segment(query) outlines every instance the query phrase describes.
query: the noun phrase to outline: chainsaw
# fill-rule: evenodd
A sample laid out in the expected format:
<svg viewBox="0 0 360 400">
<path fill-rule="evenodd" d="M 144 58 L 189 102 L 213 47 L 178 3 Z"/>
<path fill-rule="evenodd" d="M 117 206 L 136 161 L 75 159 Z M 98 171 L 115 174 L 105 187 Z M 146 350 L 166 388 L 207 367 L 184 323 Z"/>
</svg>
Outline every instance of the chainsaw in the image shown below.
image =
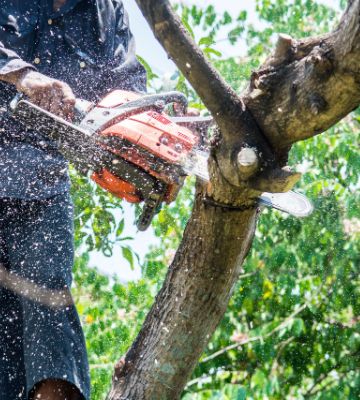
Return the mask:
<svg viewBox="0 0 360 400">
<path fill-rule="evenodd" d="M 177 102 L 185 111 L 187 107 L 187 99 L 182 93 L 174 92 L 146 95 L 120 90 L 115 90 L 106 96 L 97 104 L 83 100 L 77 100 L 75 107 L 75 115 L 72 123 L 37 106 L 26 100 L 16 99 L 11 104 L 12 116 L 28 129 L 34 129 L 56 142 L 60 152 L 81 173 L 89 176 L 101 187 L 114 195 L 132 203 L 144 203 L 141 214 L 137 221 L 137 226 L 140 231 L 146 230 L 163 203 L 170 203 L 175 200 L 186 176 L 193 174 L 206 181 L 210 179 L 207 168 L 208 151 L 200 148 L 199 135 L 181 124 L 196 123 L 211 123 L 213 117 L 171 117 L 165 113 L 166 107 Z M 303 217 L 312 213 L 312 207 L 307 198 L 298 193 L 289 192 L 276 194 L 264 193 L 259 197 L 259 204 L 275 208 L 298 217 Z"/>
</svg>

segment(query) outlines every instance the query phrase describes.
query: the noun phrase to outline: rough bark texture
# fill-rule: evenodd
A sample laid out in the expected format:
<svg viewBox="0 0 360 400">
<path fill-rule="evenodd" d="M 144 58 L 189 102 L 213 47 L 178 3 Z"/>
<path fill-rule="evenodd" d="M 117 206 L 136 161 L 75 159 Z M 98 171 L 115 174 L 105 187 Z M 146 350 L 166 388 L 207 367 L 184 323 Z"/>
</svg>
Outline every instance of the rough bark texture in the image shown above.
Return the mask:
<svg viewBox="0 0 360 400">
<path fill-rule="evenodd" d="M 360 0 L 352 0 L 339 26 L 332 34 L 300 41 L 281 34 L 274 54 L 259 71 L 254 72 L 249 87 L 242 97 L 238 97 L 221 79 L 183 29 L 179 20 L 172 12 L 167 0 L 136 0 L 157 37 L 196 90 L 216 120 L 221 134 L 210 161 L 211 184 L 206 187 L 198 187 L 193 213 L 186 229 L 182 243 L 170 268 L 163 286 L 135 342 L 127 354 L 124 365 L 115 369 L 113 384 L 108 399 L 155 400 L 178 399 L 199 357 L 223 315 L 232 291 L 241 270 L 241 266 L 251 244 L 256 224 L 256 197 L 260 190 L 286 190 L 300 177 L 280 169 L 292 143 L 315 135 L 325 130 L 360 104 Z M 244 162 L 244 147 L 253 149 L 259 160 L 251 154 L 251 163 L 259 167 L 243 168 L 248 161 L 248 151 Z"/>
<path fill-rule="evenodd" d="M 285 148 L 297 141 L 303 140 L 325 131 L 358 106 L 360 101 L 360 25 L 359 2 L 352 0 L 337 29 L 330 34 L 321 37 L 302 40 L 289 40 L 285 46 L 284 41 L 280 36 L 277 49 L 282 48 L 282 54 L 270 57 L 263 67 L 253 74 L 249 89 L 242 98 L 268 139 L 277 150 Z"/>
<path fill-rule="evenodd" d="M 148 316 L 140 334 L 127 354 L 125 367 L 117 371 L 114 378 L 115 385 L 109 399 L 178 399 L 192 370 L 224 313 L 233 287 L 241 270 L 241 264 L 249 248 L 255 228 L 256 208 L 245 211 L 227 211 L 204 204 L 202 192 L 198 192 L 193 214 L 185 232 L 185 238 L 178 251 L 161 290 L 156 299 L 155 304 Z"/>
</svg>

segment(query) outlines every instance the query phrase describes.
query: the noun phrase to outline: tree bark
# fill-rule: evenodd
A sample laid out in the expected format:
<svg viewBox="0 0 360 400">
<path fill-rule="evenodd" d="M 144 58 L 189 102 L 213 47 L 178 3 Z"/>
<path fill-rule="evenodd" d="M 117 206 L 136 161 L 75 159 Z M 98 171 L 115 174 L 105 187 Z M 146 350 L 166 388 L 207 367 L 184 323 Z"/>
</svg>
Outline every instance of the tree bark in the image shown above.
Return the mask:
<svg viewBox="0 0 360 400">
<path fill-rule="evenodd" d="M 349 6 L 336 30 L 329 34 L 320 37 L 301 40 L 290 39 L 284 47 L 284 39 L 280 36 L 277 48 L 283 48 L 282 54 L 275 53 L 260 70 L 254 73 L 248 90 L 243 96 L 244 101 L 259 125 L 264 132 L 274 148 L 281 149 L 287 148 L 297 141 L 303 140 L 325 131 L 353 110 L 358 107 L 360 100 L 360 26 L 359 5 L 358 1 L 350 1 Z"/>
<path fill-rule="evenodd" d="M 157 296 L 153 307 L 146 319 L 141 332 L 126 357 L 126 363 L 123 369 L 116 371 L 114 378 L 114 386 L 108 399 L 178 399 L 197 361 L 224 313 L 230 297 L 231 291 L 241 271 L 241 264 L 249 249 L 255 229 L 256 208 L 243 211 L 226 211 L 206 204 L 203 200 L 203 192 L 199 190 L 191 219 L 185 231 L 185 237 L 178 251 L 161 290 Z"/>
<path fill-rule="evenodd" d="M 337 30 L 325 36 L 303 40 L 295 40 L 285 35 L 280 36 L 275 52 L 260 70 L 254 73 L 248 88 L 240 98 L 225 84 L 187 34 L 166 0 L 136 0 L 157 37 L 196 90 L 214 117 L 221 131 L 219 140 L 212 150 L 213 156 L 209 162 L 211 185 L 197 186 L 194 210 L 184 234 L 183 240 L 155 302 L 137 338 L 126 356 L 125 363 L 115 370 L 112 389 L 107 399 L 155 400 L 178 399 L 194 367 L 225 311 L 233 288 L 241 271 L 241 266 L 251 245 L 255 229 L 257 212 L 256 199 L 261 187 L 286 189 L 294 183 L 294 178 L 282 178 L 279 172 L 290 146 L 294 143 L 322 132 L 345 116 L 360 104 L 360 0 L 351 0 Z M 259 168 L 254 175 L 245 174 L 238 162 L 243 163 L 244 148 L 253 148 L 259 159 Z M 286 184 L 280 184 L 281 178 Z"/>
</svg>

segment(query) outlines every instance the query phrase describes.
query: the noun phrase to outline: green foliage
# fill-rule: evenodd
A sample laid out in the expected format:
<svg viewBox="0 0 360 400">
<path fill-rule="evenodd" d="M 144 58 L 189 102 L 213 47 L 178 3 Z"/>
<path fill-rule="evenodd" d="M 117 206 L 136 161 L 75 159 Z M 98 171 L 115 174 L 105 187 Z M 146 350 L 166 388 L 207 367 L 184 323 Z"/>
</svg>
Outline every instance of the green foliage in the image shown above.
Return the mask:
<svg viewBox="0 0 360 400">
<path fill-rule="evenodd" d="M 182 398 L 189 400 L 313 399 L 317 400 L 356 399 L 360 397 L 360 287 L 359 277 L 360 253 L 359 144 L 360 112 L 356 111 L 326 133 L 292 147 L 290 162 L 305 173 L 297 189 L 313 199 L 315 211 L 310 218 L 299 220 L 274 211 L 263 210 L 253 246 L 244 266 L 244 272 L 235 290 L 226 314 L 204 354 Z M 155 235 L 161 239 L 160 244 L 151 248 L 142 267 L 142 280 L 126 284 L 104 277 L 87 266 L 89 251 L 96 249 L 110 255 L 114 244 L 122 246 L 124 258 L 132 265 L 136 257 L 124 232 L 125 221 L 120 201 L 107 194 L 73 173 L 73 192 L 75 203 L 76 242 L 79 254 L 76 262 L 74 294 L 85 329 L 90 358 L 94 400 L 105 399 L 114 363 L 124 354 L 135 337 L 173 258 L 191 211 L 194 186 L 193 180 L 189 179 L 177 200 L 161 210 L 153 224 Z M 237 17 L 226 13 L 219 15 L 214 7 L 178 6 L 184 24 L 214 63 L 226 80 L 239 92 L 243 89 L 251 73 L 271 51 L 278 31 L 298 37 L 309 36 L 331 29 L 338 17 L 333 10 L 312 0 L 256 0 L 256 10 L 260 28 L 248 22 L 247 12 L 241 11 Z M 224 59 L 220 56 L 218 43 L 223 37 L 232 43 L 247 42 L 247 57 Z M 189 88 L 181 74 L 175 74 L 174 81 L 176 86 L 187 94 L 197 107 L 202 108 L 194 92 Z"/>
<path fill-rule="evenodd" d="M 88 255 L 84 254 L 76 259 L 74 270 L 74 284 L 73 293 L 85 333 L 91 371 L 92 393 L 92 399 L 104 399 L 108 389 L 114 365 L 127 351 L 139 329 L 153 301 L 153 294 L 149 290 L 148 282 L 144 279 L 134 282 L 123 284 L 116 279 L 110 279 L 100 274 L 94 269 L 88 267 Z"/>
<path fill-rule="evenodd" d="M 153 71 L 151 67 L 146 61 L 146 60 L 138 55 L 137 57 L 140 63 L 142 64 L 146 71 L 147 78 L 147 82 L 150 87 L 153 81 L 153 80 L 159 78 Z"/>
<path fill-rule="evenodd" d="M 217 36 L 225 27 L 227 30 L 226 39 L 235 44 L 241 37 L 245 29 L 245 23 L 247 15 L 246 11 L 242 11 L 235 18 L 226 11 L 220 16 L 216 11 L 214 5 L 209 5 L 205 8 L 202 8 L 195 5 L 188 7 L 184 5 L 181 5 L 182 22 L 191 34 L 193 38 L 197 38 L 195 32 L 197 31 L 201 32 L 201 36 L 197 43 L 202 47 L 205 52 L 209 48 L 217 52 L 213 46 L 217 44 Z M 225 40 L 223 38 L 219 40 Z"/>
<path fill-rule="evenodd" d="M 129 261 L 130 266 L 133 267 L 134 260 L 137 256 L 126 243 L 134 238 L 124 236 L 124 224 L 125 224 L 121 200 L 109 194 L 89 180 L 86 177 L 78 175 L 75 170 L 71 169 L 70 173 L 72 184 L 71 191 L 74 204 L 75 247 L 83 252 L 90 252 L 94 250 L 102 252 L 106 256 L 111 257 L 114 245 L 119 243 L 125 258 Z"/>
<path fill-rule="evenodd" d="M 307 37 L 327 31 L 328 31 L 334 26 L 336 14 L 332 9 L 314 0 L 296 0 L 292 1 L 286 0 L 279 0 L 275 1 L 265 0 L 256 0 L 256 9 L 259 20 L 266 25 L 260 32 L 253 24 L 249 24 L 248 30 L 247 43 L 249 48 L 248 52 L 250 56 L 259 58 L 262 62 L 266 55 L 270 52 L 278 33 L 286 33 L 296 38 Z"/>
</svg>

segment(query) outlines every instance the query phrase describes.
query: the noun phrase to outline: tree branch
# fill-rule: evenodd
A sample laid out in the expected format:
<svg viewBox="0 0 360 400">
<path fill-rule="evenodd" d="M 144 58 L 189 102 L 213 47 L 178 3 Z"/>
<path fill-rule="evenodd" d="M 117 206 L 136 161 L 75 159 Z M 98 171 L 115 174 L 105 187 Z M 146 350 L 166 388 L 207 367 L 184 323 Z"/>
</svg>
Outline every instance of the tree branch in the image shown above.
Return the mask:
<svg viewBox="0 0 360 400">
<path fill-rule="evenodd" d="M 138 5 L 153 31 L 155 36 L 165 49 L 169 56 L 173 60 L 201 98 L 208 109 L 220 124 L 224 133 L 232 132 L 233 128 L 230 124 L 232 120 L 237 119 L 239 115 L 243 112 L 243 106 L 239 97 L 223 79 L 210 63 L 183 26 L 179 17 L 173 12 L 171 4 L 166 0 L 136 0 Z"/>
<path fill-rule="evenodd" d="M 360 0 L 350 1 L 346 11 L 337 29 L 330 34 L 304 40 L 297 40 L 287 37 L 287 51 L 275 52 L 259 70 L 253 73 L 251 83 L 243 98 L 245 103 L 274 148 L 279 152 L 287 148 L 297 141 L 303 140 L 325 131 L 354 109 L 358 107 L 360 102 Z M 278 46 L 282 48 L 283 39 L 280 35 Z"/>
<path fill-rule="evenodd" d="M 178 399 L 207 342 L 224 314 L 233 288 L 241 271 L 242 262 L 247 253 L 255 231 L 256 209 L 241 211 L 227 211 L 207 205 L 203 202 L 203 193 L 197 193 L 193 214 L 184 234 L 184 239 L 169 270 L 163 286 L 156 298 L 155 303 L 145 321 L 141 331 L 126 356 L 125 366 L 119 374 L 115 374 L 113 387 L 107 399 L 111 400 L 130 399 L 134 400 L 159 399 Z M 222 246 L 227 243 L 226 249 Z"/>
</svg>

